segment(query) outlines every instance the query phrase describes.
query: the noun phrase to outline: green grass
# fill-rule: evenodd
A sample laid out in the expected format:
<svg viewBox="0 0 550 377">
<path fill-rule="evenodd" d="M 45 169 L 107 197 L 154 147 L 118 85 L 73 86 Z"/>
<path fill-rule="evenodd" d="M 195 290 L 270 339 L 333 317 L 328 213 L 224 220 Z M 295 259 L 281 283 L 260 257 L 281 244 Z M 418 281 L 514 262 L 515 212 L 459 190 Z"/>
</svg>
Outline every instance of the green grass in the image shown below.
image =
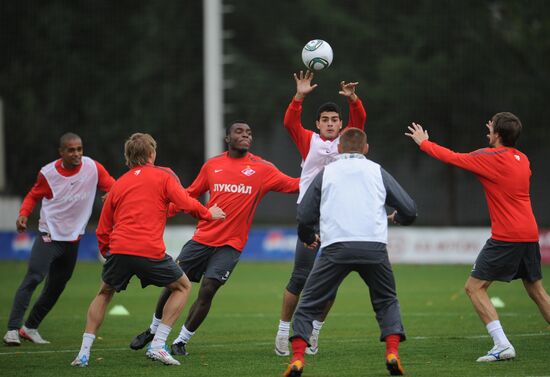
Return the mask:
<svg viewBox="0 0 550 377">
<path fill-rule="evenodd" d="M 226 286 L 219 291 L 209 315 L 189 345 L 190 356 L 182 359 L 181 367 L 166 367 L 145 358 L 143 351 L 132 351 L 127 347 L 132 337 L 148 326 L 159 290 L 153 286 L 142 290 L 136 278 L 126 291 L 114 297 L 112 305 L 121 304 L 132 314 L 128 317 L 107 316 L 94 345 L 90 367 L 83 369 L 70 368 L 69 364 L 79 349 L 87 308 L 99 285 L 101 265 L 93 263 L 79 263 L 72 279 L 58 303 L 40 327 L 41 334 L 53 343 L 46 345 L 24 344 L 17 348 L 0 346 L 0 376 L 169 376 L 281 376 L 288 359 L 274 356 L 273 346 L 282 296 L 291 268 L 290 263 L 247 263 L 241 262 Z M 400 346 L 400 353 L 408 376 L 550 376 L 548 357 L 550 353 L 550 329 L 531 300 L 527 297 L 520 282 L 494 284 L 490 291 L 491 295 L 500 297 L 507 305 L 499 311 L 504 327 L 518 354 L 516 361 L 478 365 L 474 360 L 491 347 L 492 343 L 461 287 L 469 272 L 469 266 L 411 266 L 399 265 L 394 267 L 403 319 L 409 339 Z M 321 333 L 319 355 L 306 358 L 305 376 L 387 376 L 383 360 L 384 345 L 378 341 L 379 334 L 370 303 L 367 289 L 354 273 L 341 286 L 336 302 Z M 4 262 L 0 264 L 0 322 L 6 324 L 14 293 L 25 272 L 26 263 Z M 175 337 L 187 314 L 184 310 L 169 339 Z M 189 306 L 199 289 L 195 283 Z M 545 267 L 543 272 L 550 275 L 550 267 Z"/>
</svg>

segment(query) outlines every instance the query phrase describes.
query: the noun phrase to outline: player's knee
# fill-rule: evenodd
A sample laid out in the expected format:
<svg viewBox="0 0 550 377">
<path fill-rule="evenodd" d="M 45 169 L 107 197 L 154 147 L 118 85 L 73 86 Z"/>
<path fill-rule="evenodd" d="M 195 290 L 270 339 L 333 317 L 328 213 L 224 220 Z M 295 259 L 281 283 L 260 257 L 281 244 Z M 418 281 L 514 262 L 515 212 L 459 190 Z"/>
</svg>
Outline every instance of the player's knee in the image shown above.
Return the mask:
<svg viewBox="0 0 550 377">
<path fill-rule="evenodd" d="M 26 276 L 24 280 L 24 284 L 30 287 L 35 287 L 41 283 L 44 279 L 46 275 L 41 274 L 41 273 L 29 271 Z"/>
<path fill-rule="evenodd" d="M 290 280 L 286 288 L 289 292 L 293 294 L 299 296 L 302 291 L 305 285 L 306 279 L 307 281 L 307 276 L 303 276 L 293 275 Z"/>
<path fill-rule="evenodd" d="M 474 284 L 472 281 L 468 280 L 465 285 L 464 288 L 465 293 L 470 297 L 474 295 L 479 292 L 482 288 L 482 287 L 477 284 Z"/>
<path fill-rule="evenodd" d="M 199 292 L 198 296 L 198 300 L 205 302 L 211 302 L 221 284 L 220 282 L 214 279 L 204 279 Z"/>
<path fill-rule="evenodd" d="M 112 297 L 114 294 L 116 290 L 114 288 L 107 284 L 103 282 L 99 290 L 98 295 L 99 297 L 100 295 L 103 296 Z"/>
<path fill-rule="evenodd" d="M 59 282 L 54 284 L 51 280 L 48 286 L 48 293 L 54 295 L 60 295 L 64 290 L 66 286 L 67 281 Z"/>
<path fill-rule="evenodd" d="M 204 287 L 206 288 L 202 289 L 199 295 L 199 299 L 207 301 L 211 301 L 213 298 L 217 290 L 212 287 Z"/>
<path fill-rule="evenodd" d="M 524 281 L 524 284 L 526 291 L 531 299 L 538 303 L 542 298 L 545 298 L 549 296 L 547 294 L 539 279 L 539 281 L 535 282 L 530 282 Z"/>
<path fill-rule="evenodd" d="M 57 287 L 62 287 L 64 288 L 70 279 L 72 275 L 72 273 L 68 273 L 70 274 L 62 274 L 50 275 L 48 279 L 49 279 L 50 284 L 51 284 Z"/>
<path fill-rule="evenodd" d="M 188 278 L 184 273 L 181 277 L 168 287 L 173 291 L 179 291 L 181 292 L 190 291 L 192 287 L 192 284 Z"/>
<path fill-rule="evenodd" d="M 470 296 L 472 295 L 473 291 L 471 286 L 467 281 L 464 286 L 464 290 L 467 295 Z"/>
</svg>

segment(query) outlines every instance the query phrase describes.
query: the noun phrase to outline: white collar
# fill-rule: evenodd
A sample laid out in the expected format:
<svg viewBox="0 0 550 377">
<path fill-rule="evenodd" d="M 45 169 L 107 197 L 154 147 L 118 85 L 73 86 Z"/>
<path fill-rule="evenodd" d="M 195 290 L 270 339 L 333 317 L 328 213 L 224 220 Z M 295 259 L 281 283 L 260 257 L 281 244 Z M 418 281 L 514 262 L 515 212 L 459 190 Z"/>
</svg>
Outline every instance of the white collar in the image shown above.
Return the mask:
<svg viewBox="0 0 550 377">
<path fill-rule="evenodd" d="M 336 159 L 350 159 L 354 158 L 361 159 L 366 159 L 366 158 L 363 154 L 357 153 L 342 153 L 338 155 L 337 154 Z"/>
</svg>

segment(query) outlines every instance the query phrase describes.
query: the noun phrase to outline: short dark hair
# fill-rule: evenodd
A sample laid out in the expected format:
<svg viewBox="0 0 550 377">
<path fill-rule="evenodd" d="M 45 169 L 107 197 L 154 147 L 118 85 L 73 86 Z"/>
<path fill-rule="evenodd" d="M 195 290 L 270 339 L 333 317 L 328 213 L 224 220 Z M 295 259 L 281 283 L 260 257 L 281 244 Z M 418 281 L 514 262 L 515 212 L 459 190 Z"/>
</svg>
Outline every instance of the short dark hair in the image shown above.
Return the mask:
<svg viewBox="0 0 550 377">
<path fill-rule="evenodd" d="M 343 153 L 363 153 L 364 147 L 367 142 L 367 136 L 365 132 L 357 128 L 346 128 L 340 136 L 340 145 L 341 143 Z"/>
<path fill-rule="evenodd" d="M 232 120 L 225 128 L 225 136 L 227 136 L 230 134 L 232 126 L 236 124 L 244 124 L 248 125 L 248 122 L 244 120 Z"/>
<path fill-rule="evenodd" d="M 522 129 L 522 124 L 519 118 L 513 114 L 509 112 L 499 112 L 492 117 L 493 127 L 493 132 L 499 135 L 502 145 L 510 147 L 514 147 L 521 133 Z"/>
<path fill-rule="evenodd" d="M 317 112 L 317 116 L 316 120 L 318 121 L 320 119 L 321 113 L 326 112 L 334 112 L 338 113 L 339 117 L 342 118 L 340 108 L 336 103 L 331 102 L 327 102 L 327 103 L 322 104 L 319 108 Z"/>
<path fill-rule="evenodd" d="M 72 132 L 67 132 L 60 137 L 59 142 L 59 148 L 64 148 L 66 143 L 70 140 L 74 140 L 77 139 L 81 140 L 80 136 Z"/>
</svg>

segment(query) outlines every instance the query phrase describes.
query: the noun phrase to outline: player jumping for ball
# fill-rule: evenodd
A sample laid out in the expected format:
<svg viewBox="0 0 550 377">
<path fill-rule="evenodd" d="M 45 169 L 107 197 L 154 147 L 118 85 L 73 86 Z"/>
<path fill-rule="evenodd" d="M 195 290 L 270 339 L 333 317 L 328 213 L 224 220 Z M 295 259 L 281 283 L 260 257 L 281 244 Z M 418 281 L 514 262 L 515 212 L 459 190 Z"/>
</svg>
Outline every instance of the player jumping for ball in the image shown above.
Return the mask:
<svg viewBox="0 0 550 377">
<path fill-rule="evenodd" d="M 284 125 L 298 149 L 302 158 L 302 168 L 300 186 L 299 203 L 316 175 L 324 166 L 333 161 L 338 154 L 338 146 L 343 125 L 340 109 L 336 103 L 328 102 L 320 106 L 317 113 L 316 125 L 319 133 L 304 128 L 301 122 L 302 105 L 304 98 L 316 88 L 318 84 L 311 84 L 315 74 L 309 71 L 294 74 L 296 86 L 296 93 L 288 107 L 284 119 Z M 300 295 L 310 272 L 319 249 L 309 250 L 298 240 L 296 246 L 294 266 L 290 279 L 283 293 L 283 300 L 279 325 L 275 341 L 275 353 L 280 356 L 285 356 L 289 355 L 288 341 L 290 328 L 290 321 L 298 303 Z M 346 128 L 357 128 L 363 130 L 366 117 L 366 113 L 361 101 L 355 93 L 357 82 L 347 82 L 341 81 L 339 94 L 347 98 L 349 105 L 349 120 Z M 311 355 L 318 353 L 318 342 L 319 332 L 334 300 L 329 300 L 326 307 L 321 316 L 313 321 L 313 332 L 306 352 Z"/>
</svg>

